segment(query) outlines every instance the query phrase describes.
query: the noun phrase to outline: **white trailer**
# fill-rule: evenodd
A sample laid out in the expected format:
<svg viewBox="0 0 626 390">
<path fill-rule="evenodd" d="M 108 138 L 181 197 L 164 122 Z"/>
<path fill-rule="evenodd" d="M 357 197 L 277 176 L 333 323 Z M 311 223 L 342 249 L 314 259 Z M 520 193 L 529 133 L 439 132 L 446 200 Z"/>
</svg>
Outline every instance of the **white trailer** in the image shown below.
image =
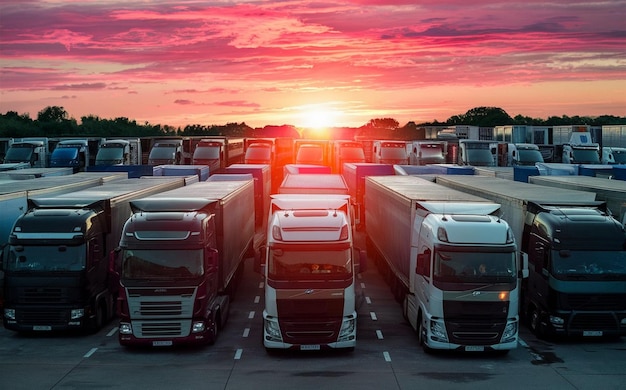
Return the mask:
<svg viewBox="0 0 626 390">
<path fill-rule="evenodd" d="M 498 212 L 500 205 L 489 200 L 454 190 L 414 176 L 381 176 L 366 178 L 365 190 L 368 254 L 376 261 L 383 276 L 390 286 L 396 300 L 402 303 L 404 315 L 415 330 L 424 349 L 451 349 L 469 351 L 495 350 L 504 352 L 517 347 L 518 331 L 518 297 L 519 293 L 516 257 L 516 244 L 508 224 L 493 214 Z"/>
</svg>

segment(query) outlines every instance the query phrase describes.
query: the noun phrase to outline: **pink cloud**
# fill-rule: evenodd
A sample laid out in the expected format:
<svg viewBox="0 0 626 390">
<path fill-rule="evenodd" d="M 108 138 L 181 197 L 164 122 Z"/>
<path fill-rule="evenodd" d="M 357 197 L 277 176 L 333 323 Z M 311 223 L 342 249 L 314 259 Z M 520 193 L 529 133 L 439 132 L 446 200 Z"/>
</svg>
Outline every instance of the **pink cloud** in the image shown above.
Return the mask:
<svg viewBox="0 0 626 390">
<path fill-rule="evenodd" d="M 24 108 L 36 113 L 41 107 L 41 92 L 67 90 L 80 92 L 65 109 L 74 116 L 88 115 L 94 106 L 103 111 L 99 116 L 125 116 L 153 122 L 174 118 L 177 109 L 181 117 L 197 117 L 197 110 L 213 107 L 224 117 L 248 113 L 229 111 L 229 107 L 254 108 L 275 116 L 289 111 L 295 106 L 339 99 L 345 102 L 346 118 L 364 123 L 383 111 L 394 117 L 394 110 L 401 110 L 406 120 L 445 120 L 443 109 L 422 115 L 423 102 L 414 98 L 422 88 L 439 88 L 452 94 L 460 88 L 495 87 L 521 91 L 520 86 L 609 81 L 626 89 L 626 35 L 623 6 L 620 2 L 537 2 L 485 1 L 469 6 L 459 0 L 407 1 L 353 1 L 340 3 L 316 1 L 198 3 L 194 1 L 112 2 L 42 1 L 27 3 L 10 1 L 0 4 L 3 20 L 0 26 L 1 80 L 0 112 Z M 95 90 L 113 94 L 123 90 L 142 96 L 141 103 L 134 98 L 131 104 L 95 104 Z M 581 110 L 584 94 L 595 93 L 601 101 L 606 91 L 597 86 L 580 92 L 580 101 L 572 102 L 572 109 Z M 477 104 L 468 97 L 463 101 L 453 100 L 461 113 Z M 244 99 L 226 100 L 223 96 L 236 94 Z M 410 109 L 426 118 L 410 117 Z M 573 115 L 577 112 L 556 112 L 552 115 Z M 249 119 L 262 121 L 259 112 Z M 389 93 L 404 95 L 388 99 Z M 30 103 L 25 103 L 24 96 L 31 96 Z M 624 112 L 605 112 L 624 116 Z M 228 121 L 245 121 L 234 117 Z"/>
</svg>

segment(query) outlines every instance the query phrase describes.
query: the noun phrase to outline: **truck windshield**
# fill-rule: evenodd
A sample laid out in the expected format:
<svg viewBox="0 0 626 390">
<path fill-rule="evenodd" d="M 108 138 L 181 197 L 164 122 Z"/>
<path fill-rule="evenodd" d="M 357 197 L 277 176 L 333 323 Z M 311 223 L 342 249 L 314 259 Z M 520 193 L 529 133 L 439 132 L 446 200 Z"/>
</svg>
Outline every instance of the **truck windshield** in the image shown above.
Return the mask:
<svg viewBox="0 0 626 390">
<path fill-rule="evenodd" d="M 199 147 L 194 151 L 193 158 L 196 159 L 219 159 L 220 157 L 220 148 L 217 146 L 213 147 Z"/>
<path fill-rule="evenodd" d="M 76 158 L 78 154 L 78 150 L 77 148 L 67 147 L 61 147 L 63 148 L 58 148 L 54 150 L 52 154 L 51 159 L 60 159 L 58 160 L 67 159 L 74 159 Z"/>
<path fill-rule="evenodd" d="M 117 148 L 113 147 L 107 147 L 105 148 L 101 148 L 98 152 L 96 158 L 96 165 L 113 164 L 117 164 L 122 163 L 123 157 L 123 148 L 121 147 Z"/>
<path fill-rule="evenodd" d="M 149 157 L 151 159 L 174 159 L 175 153 L 175 148 L 171 147 L 156 147 L 151 150 Z"/>
<path fill-rule="evenodd" d="M 77 246 L 68 246 L 64 245 L 52 246 L 11 246 L 9 250 L 7 261 L 5 265 L 5 269 L 11 271 L 79 271 L 85 269 L 86 259 L 86 247 L 84 244 Z"/>
<path fill-rule="evenodd" d="M 573 149 L 574 160 L 576 163 L 587 164 L 600 164 L 599 154 L 597 150 L 589 149 Z"/>
<path fill-rule="evenodd" d="M 553 251 L 552 256 L 552 271 L 556 278 L 561 279 L 567 279 L 571 277 L 579 278 L 580 276 L 584 276 L 590 279 L 606 280 L 608 278 L 614 278 L 617 280 L 626 280 L 626 251 L 571 251 L 563 250 L 561 251 Z"/>
<path fill-rule="evenodd" d="M 288 250 L 272 248 L 269 253 L 269 259 L 268 270 L 270 278 L 275 280 L 314 279 L 319 279 L 324 280 L 337 278 L 337 276 L 344 278 L 350 274 L 352 269 L 351 251 L 349 248 L 337 250 Z"/>
<path fill-rule="evenodd" d="M 128 279 L 157 279 L 180 278 L 198 277 L 204 274 L 203 257 L 203 252 L 201 249 L 195 250 L 166 250 L 161 249 L 157 250 L 124 250 L 122 256 L 122 277 Z"/>
<path fill-rule="evenodd" d="M 486 149 L 467 149 L 468 160 L 468 164 L 475 166 L 493 166 L 495 165 L 493 156 L 490 150 Z"/>
<path fill-rule="evenodd" d="M 403 160 L 407 158 L 406 148 L 404 147 L 383 147 L 385 148 L 381 148 L 381 159 L 392 159 Z"/>
<path fill-rule="evenodd" d="M 434 280 L 446 282 L 453 281 L 457 282 L 462 281 L 472 282 L 479 281 L 502 282 L 512 282 L 516 277 L 516 271 L 515 256 L 514 252 L 465 252 L 437 251 L 434 262 Z"/>
<path fill-rule="evenodd" d="M 33 150 L 31 146 L 11 146 L 7 152 L 5 158 L 5 162 L 30 162 L 30 160 Z"/>
<path fill-rule="evenodd" d="M 533 165 L 537 162 L 544 162 L 543 158 L 539 150 L 525 149 L 518 149 L 519 157 L 519 161 L 515 162 L 519 165 L 529 165 L 527 166 Z"/>
<path fill-rule="evenodd" d="M 355 162 L 363 161 L 361 162 L 365 162 L 365 157 L 364 153 L 363 148 L 359 147 L 344 147 L 340 149 L 340 158 L 343 160 L 351 159 L 356 161 Z"/>
</svg>

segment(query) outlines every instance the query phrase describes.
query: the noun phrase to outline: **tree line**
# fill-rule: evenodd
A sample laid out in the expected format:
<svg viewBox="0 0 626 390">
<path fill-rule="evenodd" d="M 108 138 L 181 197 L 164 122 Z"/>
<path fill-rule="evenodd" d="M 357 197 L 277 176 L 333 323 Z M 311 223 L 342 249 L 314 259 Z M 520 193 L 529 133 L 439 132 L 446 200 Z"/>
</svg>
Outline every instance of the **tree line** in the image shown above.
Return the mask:
<svg viewBox="0 0 626 390">
<path fill-rule="evenodd" d="M 196 124 L 179 127 L 158 124 L 142 123 L 123 117 L 107 119 L 92 115 L 80 117 L 80 122 L 70 117 L 66 110 L 59 106 L 48 106 L 38 112 L 37 118 L 33 119 L 27 114 L 20 114 L 12 110 L 0 115 L 0 137 L 5 138 L 36 137 L 136 137 L 173 136 L 220 136 L 243 137 L 276 137 L 281 136 L 298 137 L 304 134 L 302 130 L 290 125 L 273 126 L 269 125 L 262 128 L 253 128 L 244 123 L 228 123 L 224 125 L 206 125 Z M 385 136 L 391 135 L 395 138 L 410 138 L 421 126 L 441 126 L 464 125 L 487 127 L 502 125 L 522 125 L 545 126 L 570 125 L 587 125 L 596 126 L 626 124 L 626 117 L 603 115 L 596 117 L 566 116 L 552 116 L 546 119 L 535 118 L 519 115 L 512 117 L 499 107 L 477 107 L 469 110 L 464 114 L 454 115 L 444 122 L 434 121 L 421 123 L 409 122 L 402 126 L 394 118 L 376 118 L 357 128 L 335 128 L 337 138 L 351 138 L 355 136 L 376 136 L 384 132 Z"/>
</svg>

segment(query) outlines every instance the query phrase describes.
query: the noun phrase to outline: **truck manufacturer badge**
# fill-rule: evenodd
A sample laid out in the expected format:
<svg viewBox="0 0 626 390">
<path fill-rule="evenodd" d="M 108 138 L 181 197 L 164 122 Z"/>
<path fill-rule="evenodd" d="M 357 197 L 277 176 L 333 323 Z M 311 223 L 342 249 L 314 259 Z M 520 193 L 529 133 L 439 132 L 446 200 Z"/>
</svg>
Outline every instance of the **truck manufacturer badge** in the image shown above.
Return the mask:
<svg viewBox="0 0 626 390">
<path fill-rule="evenodd" d="M 473 291 L 472 294 L 473 296 L 477 296 L 481 295 L 481 292 L 479 291 Z"/>
<path fill-rule="evenodd" d="M 308 289 L 303 292 L 308 295 L 309 294 L 311 294 L 315 291 L 312 289 Z"/>
</svg>

